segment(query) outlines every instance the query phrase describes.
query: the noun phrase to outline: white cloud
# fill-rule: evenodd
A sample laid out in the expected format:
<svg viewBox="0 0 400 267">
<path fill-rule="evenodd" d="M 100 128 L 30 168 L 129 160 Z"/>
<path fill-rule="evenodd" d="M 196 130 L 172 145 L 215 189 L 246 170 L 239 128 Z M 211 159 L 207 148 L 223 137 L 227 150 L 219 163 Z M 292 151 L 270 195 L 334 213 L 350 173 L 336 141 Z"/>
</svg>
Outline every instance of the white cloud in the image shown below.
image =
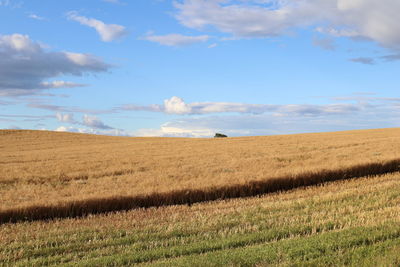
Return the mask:
<svg viewBox="0 0 400 267">
<path fill-rule="evenodd" d="M 28 17 L 32 19 L 39 20 L 45 20 L 45 18 L 37 15 L 35 14 L 29 14 L 29 16 Z"/>
<path fill-rule="evenodd" d="M 187 36 L 179 34 L 170 34 L 166 35 L 148 35 L 142 38 L 142 39 L 158 43 L 162 45 L 169 46 L 185 46 L 208 41 L 211 38 L 207 35 L 195 36 Z"/>
<path fill-rule="evenodd" d="M 35 94 L 42 90 L 52 88 L 60 88 L 64 87 L 69 88 L 83 85 L 64 81 L 45 81 L 48 79 L 64 75 L 70 75 L 81 76 L 86 73 L 106 72 L 111 66 L 93 55 L 68 52 L 54 52 L 46 51 L 44 47 L 38 43 L 33 41 L 27 35 L 15 34 L 10 35 L 0 35 L 0 95 L 7 96 L 11 96 Z"/>
<path fill-rule="evenodd" d="M 175 5 L 179 12 L 176 17 L 184 25 L 191 28 L 200 29 L 204 29 L 208 26 L 212 26 L 223 32 L 230 33 L 238 37 L 266 37 L 275 36 L 283 33 L 289 28 L 298 25 L 305 25 L 312 22 L 309 16 L 310 10 L 305 9 L 303 1 L 299 1 L 295 6 L 301 7 L 301 9 L 294 7 L 293 1 L 275 1 L 280 4 L 277 8 L 265 7 L 252 1 L 247 1 L 241 4 L 235 1 L 207 0 L 185 0 L 180 2 L 176 2 Z"/>
<path fill-rule="evenodd" d="M 93 18 L 89 18 L 82 16 L 78 15 L 78 13 L 74 11 L 70 11 L 67 15 L 70 20 L 76 21 L 83 25 L 85 25 L 95 29 L 100 36 L 103 42 L 110 42 L 127 35 L 127 31 L 125 27 L 120 25 L 114 24 L 106 24 L 103 22 L 99 20 Z"/>
<path fill-rule="evenodd" d="M 271 37 L 284 34 L 298 28 L 315 27 L 321 32 L 329 33 L 333 36 L 342 36 L 372 40 L 387 48 L 400 50 L 400 23 L 398 23 L 398 15 L 400 11 L 400 1 L 396 0 L 288 0 L 263 1 L 249 0 L 244 1 L 228 0 L 182 0 L 175 3 L 175 7 L 179 10 L 176 17 L 183 25 L 193 29 L 203 30 L 210 26 L 222 32 L 231 34 L 235 37 Z"/>
<path fill-rule="evenodd" d="M 125 136 L 132 136 L 132 134 L 124 130 L 111 127 L 107 125 L 103 122 L 98 117 L 94 116 L 87 115 L 87 114 L 83 115 L 81 122 L 75 120 L 72 113 L 60 113 L 56 113 L 56 117 L 58 121 L 64 123 L 69 123 L 77 126 L 62 126 L 58 127 L 55 131 L 73 132 L 83 133 L 98 134 L 106 135 Z"/>
<path fill-rule="evenodd" d="M 86 114 L 83 117 L 83 122 L 82 124 L 89 127 L 98 129 L 109 130 L 114 128 L 107 125 L 104 124 L 98 117 L 94 116 L 90 116 Z"/>
<path fill-rule="evenodd" d="M 174 96 L 169 99 L 164 100 L 164 110 L 166 113 L 175 114 L 188 114 L 192 112 L 192 110 L 191 106 L 186 104 L 181 98 Z"/>
<path fill-rule="evenodd" d="M 17 34 L 13 34 L 11 35 L 0 35 L 0 51 L 5 52 L 15 52 L 26 53 L 27 58 L 31 53 L 36 53 L 41 52 L 42 48 L 39 44 L 34 42 L 26 35 Z M 21 57 L 23 56 L 22 54 Z"/>
<path fill-rule="evenodd" d="M 76 122 L 73 117 L 73 114 L 66 114 L 60 113 L 56 113 L 56 117 L 59 122 L 76 123 Z"/>
<path fill-rule="evenodd" d="M 65 126 L 61 126 L 57 128 L 56 127 L 55 131 L 62 132 L 80 132 L 80 129 L 74 127 L 68 126 L 69 127 Z"/>
<path fill-rule="evenodd" d="M 64 54 L 69 60 L 77 65 L 82 66 L 90 66 L 93 68 L 99 67 L 98 66 L 98 62 L 99 62 L 98 58 L 93 57 L 86 54 L 76 53 L 69 52 L 65 52 Z"/>
<path fill-rule="evenodd" d="M 75 127 L 69 126 L 70 127 L 62 126 L 56 130 L 63 131 L 69 131 L 93 133 L 98 132 L 107 133 L 105 132 L 111 133 L 115 133 L 115 131 L 125 132 L 123 130 L 117 129 L 114 128 L 107 125 L 98 118 L 98 117 L 85 114 L 82 118 L 82 122 L 80 122 L 74 119 L 74 117 L 72 113 L 63 113 L 57 112 L 55 116 L 58 121 L 64 123 L 68 123 L 83 126 L 88 128 Z M 90 130 L 87 129 L 89 128 Z"/>
</svg>

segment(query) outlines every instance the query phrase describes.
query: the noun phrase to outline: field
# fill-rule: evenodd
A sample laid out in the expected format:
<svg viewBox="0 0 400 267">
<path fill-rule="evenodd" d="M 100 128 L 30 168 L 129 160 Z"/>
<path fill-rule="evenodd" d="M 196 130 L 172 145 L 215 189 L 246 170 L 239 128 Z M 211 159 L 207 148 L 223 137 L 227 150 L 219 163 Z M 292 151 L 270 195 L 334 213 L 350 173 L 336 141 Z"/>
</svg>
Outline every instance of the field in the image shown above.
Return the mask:
<svg viewBox="0 0 400 267">
<path fill-rule="evenodd" d="M 277 136 L 212 139 L 157 138 L 130 138 L 36 131 L 0 130 L 0 265 L 34 266 L 72 264 L 87 266 L 140 264 L 169 266 L 240 265 L 248 266 L 281 265 L 311 265 L 398 266 L 400 261 L 400 134 L 400 129 L 372 130 Z"/>
<path fill-rule="evenodd" d="M 358 131 L 280 136 L 230 138 L 226 139 L 128 138 L 34 131 L 0 131 L 0 218 L 4 221 L 20 218 L 36 218 L 65 217 L 90 213 L 169 204 L 191 203 L 222 198 L 249 196 L 333 180 L 370 175 L 400 170 L 400 129 L 385 129 L 381 130 Z"/>
</svg>

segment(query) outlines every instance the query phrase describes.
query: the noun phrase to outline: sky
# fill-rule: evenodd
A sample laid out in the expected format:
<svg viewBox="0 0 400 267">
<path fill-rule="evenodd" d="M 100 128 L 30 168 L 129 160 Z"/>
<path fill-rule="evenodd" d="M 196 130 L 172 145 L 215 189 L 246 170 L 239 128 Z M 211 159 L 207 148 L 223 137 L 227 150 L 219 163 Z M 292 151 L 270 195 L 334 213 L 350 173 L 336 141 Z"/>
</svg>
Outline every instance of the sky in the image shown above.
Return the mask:
<svg viewBox="0 0 400 267">
<path fill-rule="evenodd" d="M 400 1 L 396 0 L 115 0 L 0 0 L 0 129 L 31 129 L 129 136 L 210 137 L 219 132 L 232 136 L 251 136 L 395 127 L 400 127 L 400 25 L 397 18 L 400 13 Z"/>
</svg>

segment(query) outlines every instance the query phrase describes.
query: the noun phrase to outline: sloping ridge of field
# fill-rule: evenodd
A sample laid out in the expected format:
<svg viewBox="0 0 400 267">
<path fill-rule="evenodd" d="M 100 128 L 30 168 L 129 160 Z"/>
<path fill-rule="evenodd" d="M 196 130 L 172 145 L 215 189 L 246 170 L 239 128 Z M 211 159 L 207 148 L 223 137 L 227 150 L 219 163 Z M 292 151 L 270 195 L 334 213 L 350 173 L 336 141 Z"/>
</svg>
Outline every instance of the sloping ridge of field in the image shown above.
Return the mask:
<svg viewBox="0 0 400 267">
<path fill-rule="evenodd" d="M 127 210 L 135 208 L 181 204 L 188 204 L 219 199 L 253 196 L 265 193 L 280 191 L 332 181 L 395 172 L 400 170 L 400 129 L 380 129 L 376 130 L 279 136 L 212 139 L 144 138 L 132 138 L 97 136 L 76 134 L 30 131 L 0 131 L 0 146 L 3 152 L 0 158 L 0 192 L 1 196 L 0 219 L 1 223 L 20 221 L 83 216 L 88 214 Z"/>
</svg>

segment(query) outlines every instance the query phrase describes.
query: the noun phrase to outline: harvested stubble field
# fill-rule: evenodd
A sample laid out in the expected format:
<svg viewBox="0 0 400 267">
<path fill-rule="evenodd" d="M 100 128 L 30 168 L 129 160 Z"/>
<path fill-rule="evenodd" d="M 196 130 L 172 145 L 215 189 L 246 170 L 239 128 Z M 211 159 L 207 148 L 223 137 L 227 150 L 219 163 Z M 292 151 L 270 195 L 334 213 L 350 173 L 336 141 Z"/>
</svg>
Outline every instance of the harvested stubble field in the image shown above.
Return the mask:
<svg viewBox="0 0 400 267">
<path fill-rule="evenodd" d="M 0 225 L 0 265 L 25 266 L 123 266 L 137 264 L 155 266 L 351 266 L 400 266 L 400 172 L 378 176 L 342 181 L 250 198 L 242 198 L 195 204 L 191 206 L 185 205 L 133 210 L 125 212 L 94 215 L 82 218 L 60 219 L 48 222 L 40 221 Z"/>
<path fill-rule="evenodd" d="M 400 167 L 400 129 L 387 129 L 278 136 L 214 139 L 154 138 L 131 138 L 37 131 L 0 130 L 0 222 L 77 216 L 93 213 L 122 210 L 133 208 L 197 202 L 225 198 L 250 196 L 262 193 L 271 192 L 330 181 L 397 171 Z"/>
</svg>

